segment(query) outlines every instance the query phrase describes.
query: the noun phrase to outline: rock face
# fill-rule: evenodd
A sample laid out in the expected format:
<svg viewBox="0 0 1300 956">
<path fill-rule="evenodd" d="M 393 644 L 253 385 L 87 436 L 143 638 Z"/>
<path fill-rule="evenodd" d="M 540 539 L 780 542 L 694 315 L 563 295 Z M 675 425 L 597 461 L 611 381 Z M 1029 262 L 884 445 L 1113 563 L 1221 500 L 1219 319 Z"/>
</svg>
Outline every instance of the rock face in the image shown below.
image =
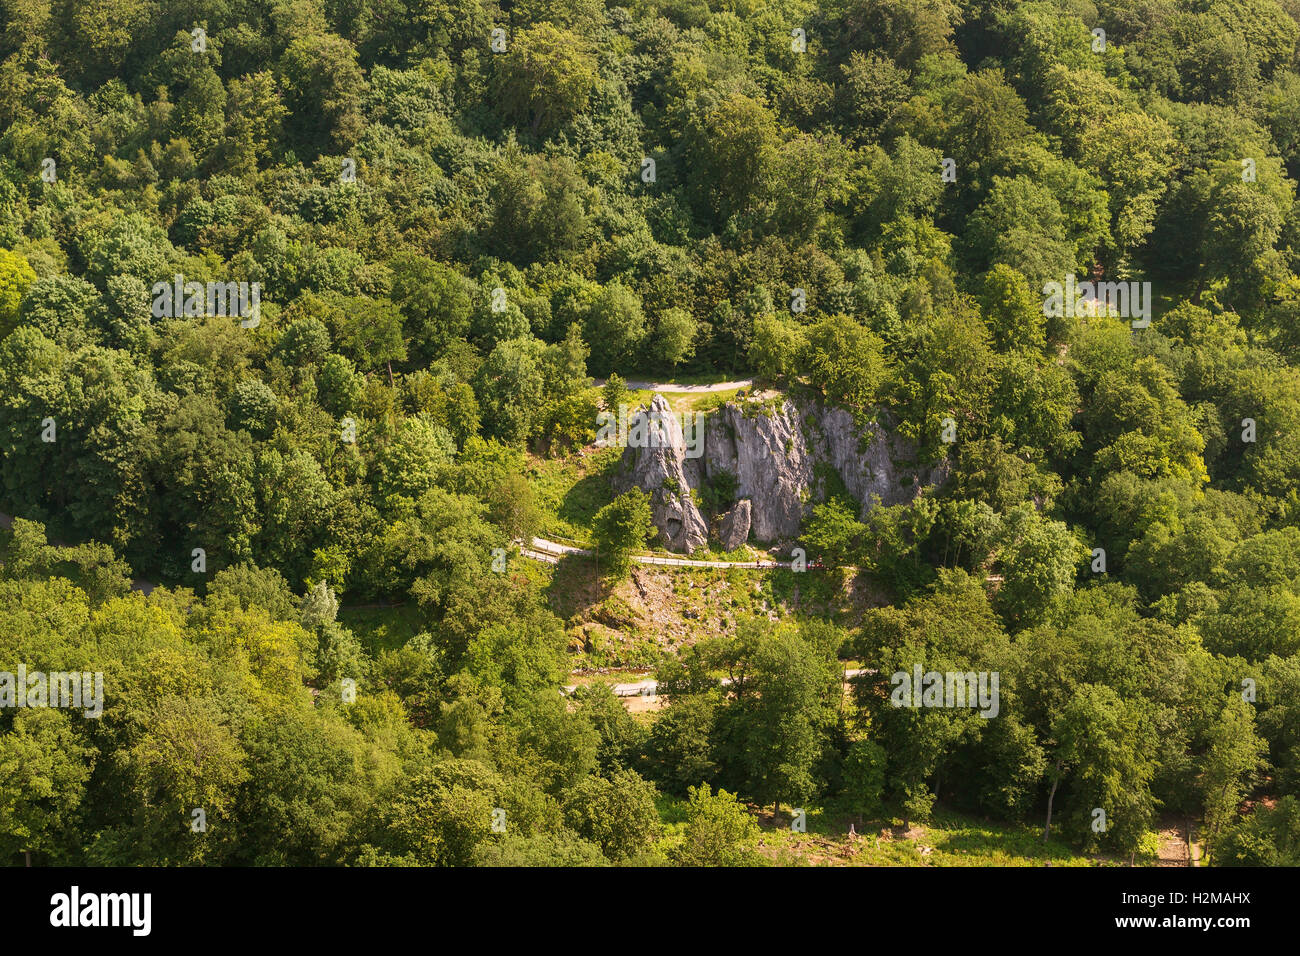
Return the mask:
<svg viewBox="0 0 1300 956">
<path fill-rule="evenodd" d="M 894 434 L 887 433 L 875 422 L 859 428 L 851 413 L 841 407 L 825 411 L 814 420 L 806 413 L 805 420 L 813 427 L 818 457 L 833 468 L 850 492 L 863 506 L 863 514 L 872 507 L 873 498 L 878 497 L 880 504 L 887 506 L 902 503 L 913 499 L 924 485 L 940 481 L 946 476 L 946 469 L 920 471 L 915 466 L 916 449 Z"/>
<path fill-rule="evenodd" d="M 615 479 L 615 489 L 619 494 L 637 486 L 649 495 L 653 522 L 658 529 L 664 546 L 673 551 L 688 553 L 707 545 L 708 526 L 691 492 L 699 485 L 698 468 L 689 469 L 696 473 L 693 483 L 687 476 L 687 465 L 695 462 L 685 456 L 686 446 L 680 422 L 672 413 L 667 401 L 661 395 L 655 395 L 650 405 L 650 417 L 660 428 L 643 428 L 641 432 L 653 435 L 649 440 L 625 449 L 622 473 Z"/>
<path fill-rule="evenodd" d="M 728 403 L 706 419 L 704 448 L 705 478 L 713 478 L 725 472 L 736 479 L 736 496 L 751 499 L 751 523 L 755 538 L 762 542 L 792 537 L 797 532 L 803 512 L 802 490 L 811 487 L 813 480 L 813 462 L 794 406 L 787 401 L 777 414 L 764 414 L 753 406 Z"/>
<path fill-rule="evenodd" d="M 689 491 L 734 481 L 736 503 L 719 521 L 720 544 L 730 551 L 745 541 L 750 529 L 759 543 L 794 540 L 814 504 L 825 499 L 839 481 L 861 505 L 863 515 L 877 504 L 890 505 L 910 500 L 926 485 L 944 480 L 946 469 L 917 469 L 913 447 L 874 423 L 860 427 L 846 409 L 796 405 L 794 401 L 728 403 L 706 417 L 702 458 L 685 458 L 681 429 L 662 396 L 655 395 L 649 410 L 663 416 L 668 447 L 626 447 L 616 491 L 638 486 L 652 495 L 653 518 L 667 547 L 681 552 L 703 546 L 707 540 L 707 522 Z"/>
<path fill-rule="evenodd" d="M 747 541 L 751 526 L 752 502 L 748 499 L 743 499 L 735 503 L 720 519 L 718 535 L 720 544 L 725 552 L 734 551 Z"/>
</svg>

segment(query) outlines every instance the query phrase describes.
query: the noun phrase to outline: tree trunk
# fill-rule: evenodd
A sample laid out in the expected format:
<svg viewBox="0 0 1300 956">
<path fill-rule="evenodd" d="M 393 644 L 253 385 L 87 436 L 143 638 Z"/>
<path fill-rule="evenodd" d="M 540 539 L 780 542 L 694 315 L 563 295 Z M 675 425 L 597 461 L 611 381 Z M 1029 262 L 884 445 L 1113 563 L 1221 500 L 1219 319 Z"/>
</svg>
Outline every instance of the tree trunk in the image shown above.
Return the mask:
<svg viewBox="0 0 1300 956">
<path fill-rule="evenodd" d="M 30 850 L 24 850 L 25 860 L 25 864 L 27 867 L 31 867 L 31 855 Z"/>
<path fill-rule="evenodd" d="M 1059 779 L 1054 781 L 1049 796 L 1045 826 L 1043 838 L 1044 842 L 1048 840 L 1050 833 L 1050 828 L 1053 809 L 1053 805 L 1055 793 L 1059 784 Z"/>
</svg>

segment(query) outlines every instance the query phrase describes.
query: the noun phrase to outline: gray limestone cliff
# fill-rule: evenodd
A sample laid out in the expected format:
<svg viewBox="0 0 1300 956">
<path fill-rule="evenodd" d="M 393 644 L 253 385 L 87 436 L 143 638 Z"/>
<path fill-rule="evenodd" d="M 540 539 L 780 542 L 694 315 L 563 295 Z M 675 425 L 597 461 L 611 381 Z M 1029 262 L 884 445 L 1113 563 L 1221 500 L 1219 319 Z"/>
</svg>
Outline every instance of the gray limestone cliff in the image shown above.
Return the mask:
<svg viewBox="0 0 1300 956">
<path fill-rule="evenodd" d="M 694 490 L 699 484 L 698 468 L 687 468 L 695 462 L 686 456 L 687 449 L 680 422 L 672 413 L 666 400 L 655 394 L 650 404 L 648 417 L 644 409 L 629 418 L 629 445 L 625 448 L 621 471 L 614 481 L 615 490 L 621 493 L 637 486 L 650 497 L 652 518 L 664 546 L 673 551 L 688 553 L 707 545 L 708 526 L 695 499 Z"/>
<path fill-rule="evenodd" d="M 765 402 L 728 402 L 705 417 L 702 457 L 688 458 L 679 419 L 673 416 L 664 397 L 655 395 L 648 410 L 663 423 L 664 442 L 628 442 L 614 485 L 619 492 L 638 486 L 650 495 L 654 522 L 666 547 L 683 553 L 704 546 L 709 536 L 709 521 L 701 506 L 709 486 L 735 491 L 730 501 L 716 502 L 724 510 L 716 524 L 715 537 L 728 551 L 740 546 L 750 532 L 759 544 L 793 541 L 814 504 L 825 499 L 840 484 L 860 503 L 863 515 L 876 504 L 891 505 L 911 500 L 926 485 L 942 482 L 947 470 L 917 468 L 914 447 L 872 422 L 860 427 L 848 410 L 783 399 Z"/>
</svg>

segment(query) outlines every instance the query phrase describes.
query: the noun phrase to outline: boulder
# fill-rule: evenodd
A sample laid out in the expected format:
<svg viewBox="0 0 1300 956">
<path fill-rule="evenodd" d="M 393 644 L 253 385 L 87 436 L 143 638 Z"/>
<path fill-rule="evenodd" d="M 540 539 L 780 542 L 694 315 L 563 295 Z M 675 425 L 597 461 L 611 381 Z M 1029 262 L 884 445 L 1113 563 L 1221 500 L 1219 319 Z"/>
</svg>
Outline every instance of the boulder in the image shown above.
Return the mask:
<svg viewBox="0 0 1300 956">
<path fill-rule="evenodd" d="M 738 501 L 719 519 L 719 540 L 724 551 L 729 552 L 734 551 L 746 543 L 750 531 L 752 506 L 749 498 Z"/>
</svg>

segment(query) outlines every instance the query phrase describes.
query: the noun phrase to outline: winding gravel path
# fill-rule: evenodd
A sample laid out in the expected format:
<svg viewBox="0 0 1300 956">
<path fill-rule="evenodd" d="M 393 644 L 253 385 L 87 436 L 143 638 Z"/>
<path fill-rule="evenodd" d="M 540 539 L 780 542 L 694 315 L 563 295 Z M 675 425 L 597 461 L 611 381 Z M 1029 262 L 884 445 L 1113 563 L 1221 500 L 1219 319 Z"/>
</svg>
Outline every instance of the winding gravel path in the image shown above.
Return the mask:
<svg viewBox="0 0 1300 956">
<path fill-rule="evenodd" d="M 621 698 L 643 696 L 654 697 L 657 693 L 657 681 L 653 679 L 648 679 L 635 683 L 613 684 L 612 689 L 614 695 Z M 846 683 L 856 676 L 866 673 L 875 673 L 874 669 L 855 668 L 844 670 L 844 679 Z M 567 685 L 562 688 L 565 695 L 572 695 L 582 685 Z M 719 686 L 727 686 L 732 683 L 731 678 L 722 678 L 719 682 Z"/>
<path fill-rule="evenodd" d="M 726 391 L 749 387 L 753 385 L 753 379 L 746 379 L 707 385 L 694 385 L 670 383 L 658 383 L 636 380 L 625 381 L 625 387 L 632 391 L 652 391 L 674 393 L 706 393 Z M 606 383 L 607 379 L 593 379 L 593 384 L 597 387 L 603 387 Z"/>
<path fill-rule="evenodd" d="M 727 561 L 699 560 L 651 555 L 634 555 L 631 560 L 635 563 L 643 564 L 711 568 L 729 568 L 733 567 L 755 569 L 790 568 L 792 561 Z M 564 557 L 570 555 L 590 555 L 593 551 L 550 541 L 546 539 L 534 537 L 530 541 L 531 547 L 521 547 L 521 554 L 532 559 L 554 564 Z"/>
</svg>

